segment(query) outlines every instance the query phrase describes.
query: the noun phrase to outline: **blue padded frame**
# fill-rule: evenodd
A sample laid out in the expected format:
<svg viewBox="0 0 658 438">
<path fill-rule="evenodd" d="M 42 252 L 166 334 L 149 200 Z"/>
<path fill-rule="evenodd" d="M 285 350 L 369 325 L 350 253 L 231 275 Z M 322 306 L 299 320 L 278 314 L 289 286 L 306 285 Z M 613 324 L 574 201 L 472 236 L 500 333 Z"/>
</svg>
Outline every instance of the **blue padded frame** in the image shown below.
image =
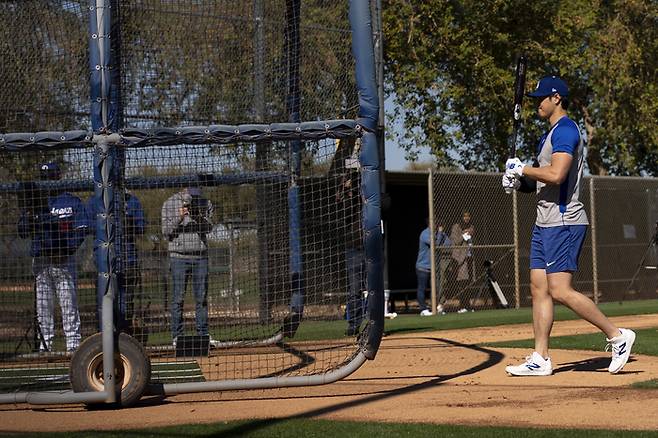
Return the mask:
<svg viewBox="0 0 658 438">
<path fill-rule="evenodd" d="M 376 79 L 372 21 L 369 1 L 359 0 L 350 0 L 349 16 L 352 32 L 352 50 L 355 61 L 356 77 L 359 99 L 358 124 L 364 128 L 360 158 L 362 168 L 361 187 L 363 202 L 363 222 L 368 294 L 368 309 L 371 325 L 368 339 L 364 348 L 364 354 L 369 359 L 374 359 L 382 338 L 384 323 L 383 257 L 383 241 L 381 232 L 380 193 L 380 164 L 376 132 L 379 114 L 379 100 Z"/>
</svg>

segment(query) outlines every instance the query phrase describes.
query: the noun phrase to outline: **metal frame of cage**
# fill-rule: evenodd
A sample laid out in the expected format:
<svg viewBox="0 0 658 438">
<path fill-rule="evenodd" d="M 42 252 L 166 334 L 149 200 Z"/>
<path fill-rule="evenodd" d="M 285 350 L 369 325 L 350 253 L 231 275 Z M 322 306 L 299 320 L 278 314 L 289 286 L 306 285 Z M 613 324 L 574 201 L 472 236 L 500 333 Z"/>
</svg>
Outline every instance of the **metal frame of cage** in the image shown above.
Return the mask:
<svg viewBox="0 0 658 438">
<path fill-rule="evenodd" d="M 112 129 L 117 113 L 114 80 L 111 68 L 111 52 L 107 37 L 111 30 L 111 13 L 110 0 L 89 0 L 90 21 L 89 38 L 92 132 L 85 131 L 14 133 L 0 134 L 0 148 L 12 152 L 73 148 L 94 148 L 93 182 L 79 181 L 66 183 L 80 187 L 88 187 L 93 183 L 94 197 L 101 202 L 102 212 L 97 216 L 96 239 L 103 242 L 97 254 L 99 286 L 103 291 L 102 314 L 102 362 L 105 390 L 96 392 L 51 391 L 17 392 L 0 395 L 0 403 L 53 404 L 57 403 L 120 404 L 120 388 L 115 386 L 115 367 L 114 358 L 118 345 L 113 321 L 114 301 L 117 294 L 117 283 L 114 260 L 121 226 L 114 218 L 116 182 L 120 177 L 121 155 L 126 148 L 157 144 L 161 146 L 171 145 L 286 140 L 291 142 L 292 168 L 297 164 L 301 140 L 323 139 L 361 138 L 362 144 L 359 160 L 361 165 L 362 224 L 366 262 L 368 328 L 351 360 L 333 371 L 307 376 L 284 376 L 218 381 L 163 384 L 149 390 L 154 393 L 167 395 L 179 393 L 317 385 L 330 383 L 350 375 L 368 359 L 374 359 L 380 344 L 383 331 L 384 311 L 382 236 L 380 230 L 380 164 L 377 133 L 380 114 L 380 97 L 377 90 L 371 12 L 369 2 L 354 0 L 349 1 L 349 17 L 352 34 L 352 53 L 355 60 L 356 80 L 359 91 L 359 110 L 357 120 L 331 120 L 303 123 L 294 108 L 288 123 L 232 126 L 220 125 L 143 130 L 135 129 Z M 291 270 L 293 275 L 299 270 L 301 254 L 294 244 L 298 227 L 299 208 L 294 201 L 298 195 L 294 184 L 289 193 L 290 207 Z M 202 185 L 221 184 L 227 178 L 249 178 L 253 175 L 204 175 Z M 168 183 L 181 187 L 190 182 L 190 177 L 182 176 Z M 137 178 L 126 182 L 127 187 L 137 187 L 148 183 Z M 259 342 L 277 342 L 278 336 Z M 4 190 L 11 191 L 15 187 L 5 184 Z M 293 291 L 292 308 L 296 297 Z M 280 175 L 268 175 L 276 179 Z"/>
</svg>

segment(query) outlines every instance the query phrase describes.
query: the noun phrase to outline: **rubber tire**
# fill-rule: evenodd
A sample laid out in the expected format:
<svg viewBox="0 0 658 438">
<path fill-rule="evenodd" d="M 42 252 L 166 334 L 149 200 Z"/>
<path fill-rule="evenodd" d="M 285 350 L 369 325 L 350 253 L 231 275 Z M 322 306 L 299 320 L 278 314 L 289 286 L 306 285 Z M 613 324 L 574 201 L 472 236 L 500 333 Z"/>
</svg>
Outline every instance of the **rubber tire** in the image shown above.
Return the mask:
<svg viewBox="0 0 658 438">
<path fill-rule="evenodd" d="M 85 403 L 89 408 L 116 408 L 129 407 L 137 403 L 144 393 L 149 382 L 151 374 L 151 365 L 150 360 L 141 344 L 136 339 L 125 333 L 120 333 L 118 339 L 118 347 L 115 353 L 115 377 L 117 385 L 121 385 L 120 398 L 116 403 Z M 74 392 L 104 391 L 103 368 L 102 333 L 97 333 L 84 340 L 71 358 L 70 373 L 70 381 Z"/>
</svg>

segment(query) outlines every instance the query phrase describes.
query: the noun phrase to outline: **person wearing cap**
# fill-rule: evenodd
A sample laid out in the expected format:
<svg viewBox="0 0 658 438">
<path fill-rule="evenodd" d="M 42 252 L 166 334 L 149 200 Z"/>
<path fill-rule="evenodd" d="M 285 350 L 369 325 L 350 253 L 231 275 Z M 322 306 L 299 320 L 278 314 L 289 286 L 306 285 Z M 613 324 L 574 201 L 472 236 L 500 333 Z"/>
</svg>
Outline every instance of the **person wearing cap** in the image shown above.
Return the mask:
<svg viewBox="0 0 658 438">
<path fill-rule="evenodd" d="M 33 258 L 33 271 L 36 281 L 36 311 L 41 336 L 39 350 L 44 352 L 53 350 L 54 328 L 54 295 L 56 294 L 60 304 L 67 351 L 71 352 L 77 349 L 81 340 L 80 319 L 77 300 L 75 254 L 85 238 L 88 222 L 84 205 L 80 198 L 67 192 L 51 189 L 45 189 L 39 192 L 34 192 L 32 202 L 25 203 L 18 224 L 19 237 L 31 239 L 30 254 Z M 40 168 L 40 178 L 45 182 L 58 180 L 61 175 L 58 163 L 44 163 Z"/>
<path fill-rule="evenodd" d="M 171 329 L 173 344 L 176 345 L 177 338 L 184 334 L 183 313 L 185 291 L 188 278 L 191 278 L 192 288 L 196 303 L 195 313 L 197 334 L 201 336 L 209 336 L 208 325 L 208 305 L 207 294 L 208 272 L 208 251 L 207 234 L 212 230 L 214 209 L 212 202 L 202 196 L 201 189 L 194 187 L 189 187 L 173 195 L 164 202 L 161 213 L 162 234 L 168 240 L 168 249 L 172 282 L 173 297 L 171 309 Z M 211 346 L 215 343 L 211 340 Z"/>
<path fill-rule="evenodd" d="M 538 199 L 536 221 L 532 232 L 530 258 L 530 278 L 533 309 L 533 324 L 535 339 L 535 351 L 520 365 L 506 367 L 507 374 L 518 376 L 540 376 L 552 374 L 552 365 L 548 353 L 549 338 L 554 318 L 553 309 L 554 301 L 558 301 L 601 330 L 612 348 L 612 358 L 608 371 L 613 374 L 618 373 L 627 363 L 636 334 L 630 330 L 616 327 L 599 309 L 591 299 L 573 289 L 572 278 L 578 267 L 578 259 L 586 234 L 588 220 L 583 204 L 579 199 L 584 165 L 584 144 L 578 125 L 567 116 L 569 92 L 567 84 L 558 76 L 546 76 L 539 81 L 535 90 L 527 95 L 535 99 L 539 117 L 549 122 L 548 131 L 540 138 L 535 165 L 527 166 L 516 157 L 508 160 L 502 186 L 508 191 L 514 189 L 526 192 L 535 191 Z"/>
</svg>

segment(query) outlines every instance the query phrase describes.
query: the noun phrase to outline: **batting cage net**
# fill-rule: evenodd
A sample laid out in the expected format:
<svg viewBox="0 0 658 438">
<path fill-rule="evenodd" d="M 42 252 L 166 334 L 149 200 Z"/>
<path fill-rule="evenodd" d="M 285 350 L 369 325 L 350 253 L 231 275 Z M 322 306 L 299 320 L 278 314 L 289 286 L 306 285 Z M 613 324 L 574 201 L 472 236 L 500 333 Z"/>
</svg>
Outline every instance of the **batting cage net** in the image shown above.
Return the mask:
<svg viewBox="0 0 658 438">
<path fill-rule="evenodd" d="M 529 278 L 530 238 L 536 215 L 536 197 L 532 194 L 517 193 L 508 195 L 500 188 L 500 174 L 442 172 L 432 171 L 429 177 L 431 222 L 435 233 L 433 270 L 434 276 L 433 288 L 439 312 L 461 312 L 504 307 L 523 307 L 531 305 Z M 655 298 L 658 291 L 658 274 L 656 270 L 656 249 L 655 236 L 658 225 L 658 180 L 649 178 L 585 177 L 580 196 L 591 223 L 579 259 L 579 269 L 574 276 L 574 287 L 597 302 Z"/>
<path fill-rule="evenodd" d="M 348 20 L 349 1 L 302 1 L 83 0 L 79 1 L 8 1 L 0 3 L 0 42 L 4 55 L 0 99 L 0 201 L 6 213 L 0 219 L 0 303 L 0 392 L 8 394 L 73 388 L 74 392 L 104 391 L 106 374 L 114 369 L 103 357 L 107 340 L 121 351 L 115 373 L 124 398 L 137 376 L 159 394 L 218 389 L 203 382 L 234 382 L 221 389 L 254 387 L 245 380 L 265 380 L 263 387 L 284 386 L 289 378 L 308 384 L 328 383 L 354 370 L 378 348 L 383 314 L 379 233 L 379 197 L 378 161 L 373 129 L 360 123 L 353 42 L 359 34 L 373 55 L 369 11 L 360 4 L 363 31 Z M 11 32 L 18 22 L 27 32 Z M 114 331 L 114 339 L 99 334 Z"/>
</svg>

